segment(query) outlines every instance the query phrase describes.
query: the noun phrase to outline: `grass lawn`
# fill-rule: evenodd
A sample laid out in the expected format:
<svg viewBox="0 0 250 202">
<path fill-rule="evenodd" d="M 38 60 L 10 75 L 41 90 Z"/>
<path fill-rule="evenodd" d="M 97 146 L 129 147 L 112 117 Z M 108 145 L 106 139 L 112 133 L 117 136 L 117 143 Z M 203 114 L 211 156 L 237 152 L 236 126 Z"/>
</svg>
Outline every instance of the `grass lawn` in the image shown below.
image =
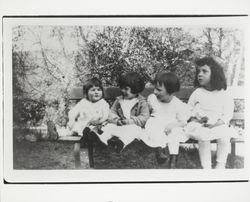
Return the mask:
<svg viewBox="0 0 250 202">
<path fill-rule="evenodd" d="M 54 142 L 47 141 L 31 142 L 25 140 L 19 141 L 14 139 L 13 146 L 13 161 L 14 169 L 74 169 L 73 144 L 70 143 Z M 156 162 L 154 150 L 148 147 L 140 141 L 135 141 L 125 148 L 121 154 L 118 154 L 110 148 L 102 146 L 97 147 L 94 152 L 95 166 L 96 169 L 168 169 L 168 161 L 160 165 Z M 182 169 L 197 169 L 201 168 L 197 149 L 195 148 L 180 148 L 180 154 L 179 154 L 177 166 Z M 227 168 L 244 168 L 244 158 L 240 156 L 232 157 L 229 153 L 227 164 Z M 88 162 L 86 158 L 87 154 L 84 150 L 81 153 L 81 168 L 83 169 L 88 168 Z"/>
</svg>

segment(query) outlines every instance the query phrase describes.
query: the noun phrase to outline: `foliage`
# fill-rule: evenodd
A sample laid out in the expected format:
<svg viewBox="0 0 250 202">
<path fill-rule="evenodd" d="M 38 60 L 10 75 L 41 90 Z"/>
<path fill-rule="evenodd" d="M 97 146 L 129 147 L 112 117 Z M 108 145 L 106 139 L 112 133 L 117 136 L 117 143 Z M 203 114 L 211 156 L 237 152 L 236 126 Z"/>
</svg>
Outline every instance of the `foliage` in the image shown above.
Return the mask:
<svg viewBox="0 0 250 202">
<path fill-rule="evenodd" d="M 158 28 L 152 28 L 134 27 L 130 28 L 116 27 L 104 27 L 102 32 L 97 33 L 95 39 L 89 42 L 88 46 L 89 48 L 88 54 L 89 58 L 87 65 L 90 71 L 90 75 L 95 75 L 102 79 L 107 85 L 115 85 L 118 75 L 131 71 L 135 71 L 140 73 L 146 81 L 152 81 L 156 73 L 163 71 L 171 71 L 176 73 L 180 78 L 184 86 L 185 85 L 191 85 L 191 81 L 193 80 L 192 76 L 194 69 L 189 58 L 189 54 L 185 52 L 191 44 L 186 40 L 192 38 L 186 34 L 184 32 L 181 28 L 170 28 L 166 29 Z"/>
<path fill-rule="evenodd" d="M 237 80 L 239 84 L 244 85 L 244 63 L 242 43 L 242 31 L 228 28 L 210 28 L 202 27 L 198 28 L 166 27 L 112 26 L 18 26 L 13 28 L 12 43 L 13 61 L 13 93 L 15 122 L 19 120 L 20 124 L 34 123 L 42 119 L 43 122 L 50 120 L 60 123 L 64 122 L 67 115 L 68 98 L 72 87 L 78 85 L 82 86 L 86 79 L 90 77 L 96 76 L 100 78 L 106 86 L 112 86 L 116 85 L 117 78 L 122 74 L 131 71 L 135 71 L 139 73 L 144 77 L 145 81 L 152 81 L 157 73 L 163 71 L 170 71 L 176 73 L 180 79 L 182 86 L 189 86 L 193 85 L 195 67 L 193 61 L 198 57 L 205 55 L 214 55 L 220 58 L 225 66 L 225 71 L 228 77 L 228 85 L 235 84 Z"/>
<path fill-rule="evenodd" d="M 43 118 L 45 114 L 45 105 L 42 103 L 38 102 L 34 100 L 24 99 L 14 99 L 13 106 L 13 120 L 14 124 L 21 126 L 24 125 L 30 126 L 34 126 L 38 124 Z"/>
</svg>

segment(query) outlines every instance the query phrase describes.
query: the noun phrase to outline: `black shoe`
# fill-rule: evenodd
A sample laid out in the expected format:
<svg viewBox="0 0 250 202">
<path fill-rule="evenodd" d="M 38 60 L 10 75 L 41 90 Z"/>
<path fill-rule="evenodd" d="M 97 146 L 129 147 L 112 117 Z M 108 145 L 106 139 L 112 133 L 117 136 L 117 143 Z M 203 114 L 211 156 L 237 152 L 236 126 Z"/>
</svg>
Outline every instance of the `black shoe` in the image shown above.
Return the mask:
<svg viewBox="0 0 250 202">
<path fill-rule="evenodd" d="M 178 155 L 170 155 L 170 157 L 169 168 L 173 169 L 177 168 L 177 163 Z"/>
<path fill-rule="evenodd" d="M 120 140 L 118 140 L 115 144 L 115 151 L 120 154 L 124 147 L 124 143 Z"/>
<path fill-rule="evenodd" d="M 113 136 L 112 138 L 107 141 L 109 147 L 110 147 L 114 148 L 115 147 L 115 143 L 120 139 L 117 137 Z"/>
<path fill-rule="evenodd" d="M 157 164 L 161 164 L 165 163 L 166 159 L 167 161 L 167 156 L 164 152 L 164 149 L 160 147 L 159 146 L 156 150 L 156 154 L 155 152 L 157 162 L 159 163 Z"/>
<path fill-rule="evenodd" d="M 124 143 L 117 137 L 113 136 L 115 137 L 112 137 L 112 138 L 108 140 L 108 146 L 115 150 L 117 153 L 121 153 L 121 151 L 122 151 L 124 147 Z"/>
</svg>

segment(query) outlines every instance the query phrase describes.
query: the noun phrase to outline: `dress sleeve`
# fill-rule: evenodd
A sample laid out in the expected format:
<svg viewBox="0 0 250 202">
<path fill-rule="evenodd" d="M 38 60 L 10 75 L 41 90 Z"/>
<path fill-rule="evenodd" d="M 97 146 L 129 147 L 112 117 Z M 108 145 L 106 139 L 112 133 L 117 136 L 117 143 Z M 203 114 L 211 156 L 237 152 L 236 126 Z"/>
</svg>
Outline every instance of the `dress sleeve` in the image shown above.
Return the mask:
<svg viewBox="0 0 250 202">
<path fill-rule="evenodd" d="M 154 107 L 154 101 L 155 95 L 154 94 L 150 94 L 147 99 L 148 106 L 150 114 L 153 112 L 153 107 L 154 109 L 153 105 Z"/>
<path fill-rule="evenodd" d="M 140 105 L 141 107 L 139 108 L 140 112 L 138 116 L 131 116 L 130 119 L 130 124 L 135 124 L 141 127 L 144 127 L 146 123 L 146 122 L 149 118 L 150 117 L 149 108 L 147 101 L 144 99 L 142 99 Z"/>
<path fill-rule="evenodd" d="M 85 105 L 84 104 L 85 100 L 83 99 L 75 105 L 68 113 L 69 122 L 75 122 L 76 120 L 80 115 L 81 108 Z"/>
<path fill-rule="evenodd" d="M 177 114 L 177 119 L 178 121 L 183 123 L 187 123 L 188 120 L 191 116 L 191 111 L 189 106 L 187 106 L 189 105 L 183 102 L 181 100 L 178 108 L 179 110 Z"/>
<path fill-rule="evenodd" d="M 221 118 L 222 121 L 227 124 L 229 123 L 233 116 L 234 108 L 234 100 L 232 94 L 229 90 L 226 90 L 224 95 L 223 93 L 222 96 L 222 100 L 226 101 L 225 102 L 223 106 L 223 112 Z"/>
<path fill-rule="evenodd" d="M 102 123 L 108 119 L 110 109 L 109 108 L 109 104 L 104 100 L 103 99 L 104 103 L 103 101 L 102 113 L 103 117 L 102 116 L 100 122 Z"/>
<path fill-rule="evenodd" d="M 199 91 L 200 93 L 199 89 L 197 89 L 190 95 L 187 105 L 188 109 L 190 112 L 190 116 L 193 116 L 193 111 L 195 107 L 195 106 L 197 103 L 197 98 L 199 95 Z"/>
</svg>

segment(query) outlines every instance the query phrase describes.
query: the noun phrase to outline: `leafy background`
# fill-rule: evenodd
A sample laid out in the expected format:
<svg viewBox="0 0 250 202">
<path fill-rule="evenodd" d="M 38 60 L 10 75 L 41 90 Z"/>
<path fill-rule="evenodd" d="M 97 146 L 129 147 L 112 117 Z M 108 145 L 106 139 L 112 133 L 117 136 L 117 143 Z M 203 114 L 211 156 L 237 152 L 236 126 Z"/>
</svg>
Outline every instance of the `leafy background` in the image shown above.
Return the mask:
<svg viewBox="0 0 250 202">
<path fill-rule="evenodd" d="M 115 86 L 117 78 L 121 73 L 125 73 L 131 71 L 139 72 L 148 83 L 152 80 L 157 72 L 166 71 L 170 71 L 177 74 L 181 82 L 181 86 L 192 86 L 193 84 L 195 67 L 193 62 L 196 58 L 208 55 L 216 56 L 219 61 L 223 64 L 229 86 L 244 86 L 244 66 L 243 31 L 233 28 L 211 27 L 151 27 L 129 26 L 15 26 L 12 31 L 13 92 L 13 100 L 14 126 L 21 127 L 37 126 L 46 123 L 46 121 L 51 120 L 58 124 L 62 123 L 67 113 L 67 108 L 69 93 L 73 86 L 82 86 L 86 79 L 93 76 L 96 76 L 101 79 L 105 86 Z"/>
</svg>

